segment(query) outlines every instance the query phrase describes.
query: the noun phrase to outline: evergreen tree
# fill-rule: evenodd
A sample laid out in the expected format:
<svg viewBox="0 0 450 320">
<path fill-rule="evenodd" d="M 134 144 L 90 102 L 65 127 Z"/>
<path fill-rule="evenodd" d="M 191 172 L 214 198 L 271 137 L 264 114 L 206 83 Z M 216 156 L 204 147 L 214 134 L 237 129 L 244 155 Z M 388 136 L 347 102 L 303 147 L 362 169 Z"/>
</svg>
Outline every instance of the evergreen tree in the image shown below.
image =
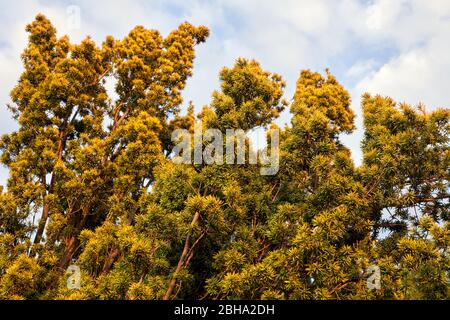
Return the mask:
<svg viewBox="0 0 450 320">
<path fill-rule="evenodd" d="M 360 169 L 361 176 L 367 185 L 372 185 L 373 193 L 370 206 L 371 215 L 374 222 L 373 235 L 381 239 L 376 248 L 376 258 L 382 266 L 385 296 L 398 299 L 444 299 L 449 297 L 449 239 L 450 234 L 449 213 L 449 165 L 450 109 L 439 109 L 428 113 L 423 105 L 413 108 L 406 104 L 397 104 L 390 98 L 365 94 L 362 102 L 364 114 L 365 137 L 363 142 L 364 164 Z"/>
<path fill-rule="evenodd" d="M 89 37 L 79 45 L 70 44 L 67 36 L 57 40 L 55 29 L 44 15 L 38 15 L 33 23 L 27 26 L 29 44 L 22 56 L 25 70 L 11 94 L 14 105 L 9 107 L 20 126 L 19 131 L 1 137 L 2 163 L 10 168 L 7 191 L 1 195 L 2 241 L 5 245 L 1 275 L 25 268 L 35 277 L 32 266 L 42 267 L 44 276 L 37 277 L 43 295 L 51 291 L 71 261 L 79 256 L 82 231 L 87 231 L 118 220 L 126 227 L 140 210 L 140 199 L 154 180 L 153 169 L 162 159 L 162 140 L 167 129 L 169 115 L 178 112 L 181 101 L 181 91 L 192 72 L 195 45 L 204 41 L 208 35 L 208 29 L 185 23 L 164 38 L 156 31 L 137 26 L 122 41 L 108 37 L 100 49 Z M 115 79 L 118 98 L 115 102 L 108 97 L 104 84 L 107 77 Z M 102 271 L 107 273 L 119 253 L 117 246 L 111 247 Z M 2 277 L 0 283 L 6 296 L 16 290 L 14 282 Z M 34 219 L 39 220 L 35 229 Z"/>
<path fill-rule="evenodd" d="M 209 280 L 209 292 L 222 298 L 263 299 L 302 299 L 351 297 L 364 290 L 365 283 L 360 275 L 361 269 L 371 261 L 367 253 L 370 248 L 370 221 L 367 212 L 368 196 L 363 185 L 355 179 L 355 170 L 348 151 L 339 141 L 338 133 L 353 130 L 353 113 L 350 108 L 350 96 L 329 72 L 325 77 L 310 71 L 303 71 L 297 83 L 297 88 L 291 108 L 293 114 L 292 127 L 285 130 L 282 135 L 281 168 L 279 174 L 265 182 L 270 188 L 269 196 L 271 207 L 259 225 L 261 245 L 254 248 L 243 246 L 251 240 L 242 237 L 226 251 L 217 256 L 219 274 Z M 241 265 L 234 261 L 236 255 L 248 258 Z"/>
<path fill-rule="evenodd" d="M 449 109 L 442 108 L 428 113 L 421 104 L 418 108 L 396 103 L 388 97 L 362 95 L 365 136 L 362 142 L 364 161 L 358 168 L 353 164 L 350 151 L 340 141 L 340 135 L 351 133 L 355 127 L 348 93 L 328 70 L 324 75 L 308 70 L 301 71 L 290 109 L 292 116 L 291 125 L 281 129 L 272 123 L 288 104 L 283 98 L 285 83 L 279 74 L 265 71 L 257 61 L 239 58 L 232 67 L 224 67 L 219 74 L 220 90 L 213 92 L 211 103 L 196 114 L 191 102 L 185 115 L 181 115 L 182 91 L 192 73 L 195 46 L 205 41 L 209 34 L 208 28 L 184 23 L 165 38 L 157 31 L 138 26 L 121 40 L 108 37 L 99 47 L 88 37 L 79 44 L 72 44 L 67 37 L 58 38 L 55 29 L 44 15 L 39 15 L 26 28 L 29 35 L 28 45 L 22 56 L 24 71 L 11 94 L 13 104 L 8 107 L 19 126 L 18 130 L 0 138 L 0 162 L 10 170 L 7 185 L 0 188 L 0 299 L 443 299 L 450 298 L 449 274 L 450 264 L 448 248 L 450 241 L 449 206 Z M 186 163 L 178 164 L 171 134 L 179 128 L 192 135 L 187 143 L 192 151 L 197 144 L 195 133 L 201 125 L 201 130 L 214 129 L 224 137 L 219 147 L 233 147 L 235 159 L 240 147 L 250 148 L 251 140 L 226 135 L 228 129 L 241 130 L 245 133 L 257 128 L 266 128 L 268 145 L 275 129 L 280 132 L 279 171 L 272 175 L 262 175 L 263 160 L 250 164 L 250 153 L 245 153 L 245 163 L 225 164 L 231 155 L 208 149 L 208 139 L 202 139 L 201 144 L 218 162 L 197 162 L 194 156 Z M 75 290 L 67 286 L 67 267 L 73 263 L 81 269 L 81 287 Z M 368 286 L 374 269 L 380 270 L 381 285 L 378 289 Z M 105 83 L 109 79 L 115 83 L 115 100 L 108 93 Z"/>
</svg>

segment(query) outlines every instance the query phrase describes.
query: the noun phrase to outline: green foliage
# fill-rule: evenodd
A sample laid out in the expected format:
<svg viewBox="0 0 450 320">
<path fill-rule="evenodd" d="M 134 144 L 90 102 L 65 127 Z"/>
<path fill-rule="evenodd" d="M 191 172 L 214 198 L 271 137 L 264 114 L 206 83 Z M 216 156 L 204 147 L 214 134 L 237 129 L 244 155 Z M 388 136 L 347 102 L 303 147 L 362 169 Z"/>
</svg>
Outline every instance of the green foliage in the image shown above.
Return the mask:
<svg viewBox="0 0 450 320">
<path fill-rule="evenodd" d="M 363 143 L 364 164 L 357 168 L 353 164 L 350 151 L 340 141 L 340 135 L 355 129 L 349 94 L 329 71 L 324 75 L 307 70 L 301 72 L 290 108 L 293 117 L 291 124 L 280 131 L 280 170 L 274 176 L 261 176 L 259 165 L 175 164 L 172 160 L 172 133 L 176 128 L 194 132 L 195 121 L 201 119 L 203 128 L 251 130 L 260 127 L 279 129 L 271 123 L 288 104 L 283 98 L 284 81 L 279 75 L 264 70 L 257 61 L 238 58 L 235 65 L 220 71 L 220 91 L 213 92 L 211 103 L 196 116 L 191 103 L 185 116 L 180 114 L 181 94 L 192 71 L 196 45 L 206 41 L 209 29 L 184 23 L 165 38 L 157 31 L 138 26 L 122 39 L 107 37 L 100 47 L 89 38 L 72 45 L 67 37 L 57 38 L 55 29 L 42 14 L 26 28 L 30 40 L 22 56 L 24 71 L 11 94 L 13 104 L 8 107 L 20 128 L 0 138 L 0 161 L 10 172 L 6 188 L 0 187 L 0 299 L 425 299 L 449 299 L 450 241 L 449 206 L 449 109 L 438 109 L 429 113 L 421 105 L 416 109 L 386 97 L 363 95 L 362 102 L 365 132 Z M 65 271 L 70 264 L 80 266 L 82 287 L 72 290 L 66 285 L 71 275 Z M 381 273 L 381 288 L 372 290 L 367 284 L 370 266 L 379 266 Z M 117 99 L 109 97 L 104 85 L 107 79 L 114 80 Z"/>
<path fill-rule="evenodd" d="M 270 124 L 273 119 L 277 117 L 284 108 L 287 103 L 282 97 L 285 84 L 281 77 L 277 74 L 273 74 L 262 70 L 258 62 L 241 58 L 236 61 L 235 66 L 231 69 L 227 68 L 223 68 L 220 73 L 221 87 L 221 92 L 215 91 L 212 96 L 211 108 L 213 109 L 213 120 L 209 125 L 213 128 L 240 129 L 246 131 L 255 127 Z"/>
</svg>

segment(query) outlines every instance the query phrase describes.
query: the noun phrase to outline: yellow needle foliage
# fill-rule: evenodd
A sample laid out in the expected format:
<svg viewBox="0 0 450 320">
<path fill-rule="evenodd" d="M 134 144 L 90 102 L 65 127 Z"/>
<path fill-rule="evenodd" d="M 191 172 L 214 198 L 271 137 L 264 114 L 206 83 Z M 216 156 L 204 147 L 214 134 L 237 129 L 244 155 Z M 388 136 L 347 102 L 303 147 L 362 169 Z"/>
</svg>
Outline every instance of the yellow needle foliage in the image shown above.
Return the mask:
<svg viewBox="0 0 450 320">
<path fill-rule="evenodd" d="M 426 299 L 449 299 L 450 242 L 449 203 L 449 109 L 443 108 L 428 113 L 424 107 L 398 104 L 388 97 L 364 95 L 362 101 L 364 123 L 363 164 L 355 168 L 349 150 L 340 141 L 341 134 L 353 132 L 355 115 L 350 106 L 350 95 L 327 69 L 324 75 L 308 70 L 301 71 L 291 105 L 283 99 L 285 83 L 280 75 L 267 71 L 256 61 L 238 57 L 234 65 L 220 70 L 220 90 L 213 92 L 210 105 L 196 115 L 190 103 L 187 114 L 181 116 L 182 92 L 192 72 L 196 46 L 207 40 L 208 28 L 184 23 L 164 37 L 157 31 L 138 26 L 122 39 L 107 37 L 100 47 L 88 37 L 79 44 L 72 44 L 67 37 L 57 38 L 55 29 L 45 16 L 39 15 L 25 28 L 29 36 L 28 45 L 22 55 L 24 70 L 11 94 L 12 102 L 8 107 L 18 124 L 18 130 L 0 137 L 0 162 L 10 170 L 7 185 L 0 188 L 0 299 Z M 195 121 L 201 118 L 204 128 L 249 130 L 261 127 L 278 128 L 271 124 L 288 105 L 292 115 L 291 125 L 280 130 L 280 169 L 274 176 L 260 175 L 261 165 L 176 164 L 171 161 L 173 144 L 171 134 L 176 129 L 186 129 L 193 134 Z M 67 286 L 70 275 L 66 271 L 71 264 L 80 267 L 80 288 Z M 379 270 L 380 282 L 377 288 L 370 286 L 371 270 Z M 114 83 L 114 99 L 106 89 L 107 81 Z"/>
</svg>

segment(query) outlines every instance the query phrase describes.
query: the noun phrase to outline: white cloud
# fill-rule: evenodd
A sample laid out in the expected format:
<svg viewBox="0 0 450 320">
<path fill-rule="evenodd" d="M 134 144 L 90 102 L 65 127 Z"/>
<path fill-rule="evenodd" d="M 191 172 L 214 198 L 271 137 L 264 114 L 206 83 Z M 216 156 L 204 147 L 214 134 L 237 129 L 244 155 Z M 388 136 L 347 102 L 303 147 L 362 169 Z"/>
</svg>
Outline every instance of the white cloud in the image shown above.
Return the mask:
<svg viewBox="0 0 450 320">
<path fill-rule="evenodd" d="M 450 44 L 448 41 L 450 33 L 450 24 L 438 30 L 438 33 L 422 46 L 413 49 L 403 53 L 395 57 L 386 63 L 376 72 L 366 76 L 358 83 L 356 87 L 360 92 L 367 91 L 373 94 L 389 95 L 395 99 L 415 105 L 419 102 L 423 102 L 431 109 L 438 107 L 450 107 L 450 98 L 448 90 L 450 79 Z"/>
<path fill-rule="evenodd" d="M 355 78 L 355 77 L 359 78 L 372 73 L 376 65 L 376 61 L 373 59 L 367 59 L 369 60 L 359 61 L 354 64 L 346 71 L 345 75 L 348 77 Z"/>
<path fill-rule="evenodd" d="M 391 27 L 395 22 L 399 15 L 402 14 L 402 7 L 407 4 L 407 1 L 399 1 L 381 0 L 375 2 L 371 5 L 367 7 L 365 11 L 366 19 L 366 25 L 369 30 L 380 31 L 384 30 Z"/>
</svg>

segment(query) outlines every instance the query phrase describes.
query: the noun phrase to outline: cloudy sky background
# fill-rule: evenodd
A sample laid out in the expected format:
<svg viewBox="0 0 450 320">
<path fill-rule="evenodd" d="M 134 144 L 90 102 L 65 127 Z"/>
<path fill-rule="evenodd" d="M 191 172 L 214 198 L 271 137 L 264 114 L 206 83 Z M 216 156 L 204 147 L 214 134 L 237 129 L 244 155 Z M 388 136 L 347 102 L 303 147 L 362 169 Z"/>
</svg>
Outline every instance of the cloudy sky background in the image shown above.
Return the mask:
<svg viewBox="0 0 450 320">
<path fill-rule="evenodd" d="M 352 107 L 357 114 L 357 130 L 352 135 L 344 136 L 343 141 L 352 151 L 355 163 L 361 164 L 360 142 L 362 137 L 360 97 L 363 92 L 392 96 L 395 100 L 415 105 L 422 101 L 430 110 L 440 107 L 450 107 L 450 1 L 446 0 L 281 0 L 275 1 L 253 0 L 221 0 L 211 1 L 155 0 L 149 1 L 81 0 L 61 1 L 39 0 L 20 0 L 12 1 L 0 0 L 0 71 L 0 134 L 10 132 L 17 127 L 5 106 L 9 101 L 9 92 L 14 86 L 21 72 L 20 54 L 26 45 L 27 36 L 24 30 L 26 24 L 32 21 L 37 13 L 43 13 L 49 17 L 58 30 L 60 36 L 68 33 L 72 41 L 79 42 L 89 34 L 99 45 L 108 34 L 121 39 L 136 25 L 157 29 L 165 35 L 184 21 L 208 26 L 212 32 L 207 42 L 197 47 L 197 56 L 194 67 L 194 76 L 189 79 L 184 95 L 185 105 L 192 99 L 198 112 L 204 104 L 209 104 L 212 91 L 219 87 L 218 72 L 224 66 L 231 66 L 236 58 L 241 56 L 258 60 L 266 70 L 279 73 L 287 80 L 286 98 L 291 100 L 300 69 L 309 69 L 322 72 L 328 67 L 352 95 Z M 71 17 L 73 12 L 73 5 L 80 10 L 80 28 L 73 28 Z M 287 110 L 276 123 L 282 125 L 289 122 L 290 116 Z M 0 184 L 4 184 L 7 174 L 3 167 L 0 171 Z"/>
</svg>

